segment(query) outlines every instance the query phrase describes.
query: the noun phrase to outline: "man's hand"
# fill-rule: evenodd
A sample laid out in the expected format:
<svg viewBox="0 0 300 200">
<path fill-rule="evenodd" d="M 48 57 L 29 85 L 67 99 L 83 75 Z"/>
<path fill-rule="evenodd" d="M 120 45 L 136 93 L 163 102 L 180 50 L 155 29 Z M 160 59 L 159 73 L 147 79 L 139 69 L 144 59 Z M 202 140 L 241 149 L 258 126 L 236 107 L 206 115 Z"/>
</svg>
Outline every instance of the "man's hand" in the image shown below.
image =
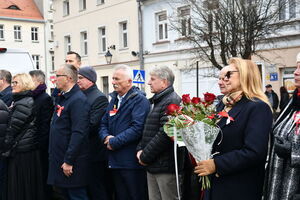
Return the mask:
<svg viewBox="0 0 300 200">
<path fill-rule="evenodd" d="M 212 174 L 216 172 L 216 167 L 213 159 L 208 159 L 210 160 L 206 160 L 198 162 L 196 167 L 195 168 L 194 172 L 200 176 L 204 176 Z"/>
<path fill-rule="evenodd" d="M 142 152 L 142 150 L 141 150 L 137 152 L 136 156 L 139 162 L 139 164 L 144 165 L 142 166 L 146 166 L 147 165 L 140 160 L 140 156 Z"/>
<path fill-rule="evenodd" d="M 68 163 L 63 163 L 61 167 L 63 169 L 63 173 L 68 177 L 70 177 L 73 173 L 72 168 L 73 170 L 73 166 L 71 165 L 66 164 Z"/>
<path fill-rule="evenodd" d="M 110 138 L 113 138 L 115 136 L 109 135 L 105 138 L 104 144 L 107 145 L 107 149 L 109 150 L 113 150 L 110 144 L 109 143 Z"/>
</svg>

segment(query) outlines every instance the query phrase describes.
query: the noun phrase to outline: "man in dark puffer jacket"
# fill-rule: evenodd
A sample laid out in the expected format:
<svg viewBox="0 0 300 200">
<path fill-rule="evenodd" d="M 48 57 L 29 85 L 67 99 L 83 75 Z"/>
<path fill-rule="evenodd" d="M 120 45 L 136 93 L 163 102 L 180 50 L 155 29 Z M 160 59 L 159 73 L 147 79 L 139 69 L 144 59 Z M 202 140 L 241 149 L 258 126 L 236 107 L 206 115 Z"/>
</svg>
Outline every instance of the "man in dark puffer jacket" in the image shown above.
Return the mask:
<svg viewBox="0 0 300 200">
<path fill-rule="evenodd" d="M 140 142 L 137 148 L 137 157 L 142 165 L 146 166 L 147 172 L 149 200 L 159 199 L 168 200 L 178 199 L 177 193 L 173 147 L 174 144 L 163 130 L 163 125 L 167 122 L 168 118 L 166 114 L 166 107 L 170 104 L 180 104 L 181 99 L 176 93 L 173 88 L 174 76 L 172 70 L 167 67 L 154 67 L 150 73 L 150 79 L 148 83 L 151 88 L 151 92 L 155 94 L 149 101 L 152 105 L 152 109 L 148 115 L 146 121 L 144 128 L 142 140 Z M 179 170 L 182 170 L 183 166 L 182 167 L 183 162 L 179 161 Z M 182 155 L 178 155 L 178 159 L 181 160 Z"/>
</svg>

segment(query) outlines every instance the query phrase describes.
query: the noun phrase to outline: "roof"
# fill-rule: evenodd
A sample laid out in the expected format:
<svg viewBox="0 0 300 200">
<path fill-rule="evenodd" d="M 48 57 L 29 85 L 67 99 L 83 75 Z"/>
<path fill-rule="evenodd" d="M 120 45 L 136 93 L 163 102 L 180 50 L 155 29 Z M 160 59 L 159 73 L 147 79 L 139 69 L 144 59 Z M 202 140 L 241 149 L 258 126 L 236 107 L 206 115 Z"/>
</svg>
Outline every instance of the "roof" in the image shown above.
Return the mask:
<svg viewBox="0 0 300 200">
<path fill-rule="evenodd" d="M 25 19 L 36 20 L 43 20 L 43 17 L 35 3 L 34 0 L 0 0 L 0 17 L 11 18 Z M 16 7 L 20 9 L 9 9 L 9 7 L 16 8 Z"/>
</svg>

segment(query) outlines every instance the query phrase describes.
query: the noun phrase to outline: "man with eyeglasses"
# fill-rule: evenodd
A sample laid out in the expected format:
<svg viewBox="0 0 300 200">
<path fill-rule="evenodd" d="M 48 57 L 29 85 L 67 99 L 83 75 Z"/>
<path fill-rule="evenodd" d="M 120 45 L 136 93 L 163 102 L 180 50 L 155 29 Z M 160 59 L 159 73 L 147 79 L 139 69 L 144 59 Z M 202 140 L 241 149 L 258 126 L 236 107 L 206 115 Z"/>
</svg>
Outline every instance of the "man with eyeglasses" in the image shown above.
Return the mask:
<svg viewBox="0 0 300 200">
<path fill-rule="evenodd" d="M 81 65 L 81 56 L 77 53 L 72 51 L 68 51 L 65 60 L 65 61 L 66 64 L 73 65 L 78 71 Z M 51 95 L 53 98 L 55 102 L 55 98 L 59 95 L 61 91 L 56 87 L 53 91 Z"/>
<path fill-rule="evenodd" d="M 79 86 L 77 85 L 78 73 L 77 69 L 72 65 L 65 64 L 56 71 L 56 86 L 62 93 L 56 98 L 55 107 L 55 111 L 53 115 L 50 129 L 49 148 L 49 163 L 48 184 L 52 185 L 59 189 L 66 199 L 73 200 L 88 200 L 86 189 L 88 182 L 88 158 L 89 150 L 88 137 L 89 115 L 88 115 L 90 108 L 86 97 L 80 90 Z"/>
<path fill-rule="evenodd" d="M 0 99 L 4 101 L 4 102 L 8 107 L 11 106 L 12 102 L 12 89 L 11 84 L 12 76 L 10 72 L 6 70 L 0 70 Z"/>
</svg>

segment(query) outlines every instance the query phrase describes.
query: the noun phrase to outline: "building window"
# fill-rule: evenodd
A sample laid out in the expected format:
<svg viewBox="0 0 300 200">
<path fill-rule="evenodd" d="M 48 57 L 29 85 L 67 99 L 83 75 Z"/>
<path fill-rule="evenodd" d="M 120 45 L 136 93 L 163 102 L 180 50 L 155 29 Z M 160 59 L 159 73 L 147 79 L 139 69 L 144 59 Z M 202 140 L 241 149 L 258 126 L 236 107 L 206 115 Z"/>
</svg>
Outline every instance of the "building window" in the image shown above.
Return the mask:
<svg viewBox="0 0 300 200">
<path fill-rule="evenodd" d="M 179 7 L 178 11 L 180 27 L 181 35 L 184 36 L 189 36 L 191 33 L 191 23 L 190 8 L 187 6 L 184 7 L 180 8 Z"/>
<path fill-rule="evenodd" d="M 159 13 L 156 15 L 157 27 L 157 36 L 158 40 L 164 40 L 168 39 L 168 29 L 167 16 L 166 12 L 161 12 L 163 13 Z"/>
<path fill-rule="evenodd" d="M 53 42 L 54 40 L 54 36 L 53 25 L 50 25 L 50 41 Z"/>
<path fill-rule="evenodd" d="M 295 0 L 289 0 L 289 18 L 292 19 L 290 18 L 295 18 L 296 16 L 296 4 Z"/>
<path fill-rule="evenodd" d="M 67 52 L 71 51 L 71 37 L 70 36 L 66 36 L 64 37 L 65 47 L 65 54 L 67 54 Z"/>
<path fill-rule="evenodd" d="M 120 24 L 120 37 L 121 41 L 120 39 L 121 42 L 120 47 L 123 48 L 127 48 L 128 46 L 128 33 L 127 26 L 127 22 L 123 22 L 121 23 Z"/>
<path fill-rule="evenodd" d="M 19 10 L 21 9 L 17 6 L 15 5 L 10 5 L 7 9 L 15 10 Z"/>
<path fill-rule="evenodd" d="M 0 25 L 0 40 L 4 40 L 4 25 Z"/>
<path fill-rule="evenodd" d="M 86 10 L 86 0 L 79 0 L 79 10 L 81 11 Z"/>
<path fill-rule="evenodd" d="M 278 2 L 279 8 L 279 20 L 285 20 L 289 19 L 296 18 L 296 4 L 295 0 L 279 0 L 279 4 Z"/>
<path fill-rule="evenodd" d="M 108 76 L 103 76 L 102 79 L 102 91 L 106 96 L 107 98 L 109 94 L 109 87 Z"/>
<path fill-rule="evenodd" d="M 52 71 L 56 70 L 55 69 L 54 56 L 52 53 L 51 57 L 51 61 Z"/>
<path fill-rule="evenodd" d="M 38 41 L 38 28 L 36 27 L 31 27 L 31 40 L 34 41 Z"/>
<path fill-rule="evenodd" d="M 106 50 L 106 31 L 105 27 L 101 27 L 100 29 L 99 27 L 99 52 L 105 52 Z"/>
<path fill-rule="evenodd" d="M 14 38 L 16 41 L 20 41 L 22 39 L 21 36 L 21 26 L 14 26 Z"/>
<path fill-rule="evenodd" d="M 39 61 L 40 57 L 39 55 L 32 55 L 32 58 L 35 64 L 36 68 L 36 69 L 40 69 L 40 59 Z"/>
<path fill-rule="evenodd" d="M 105 0 L 97 0 L 97 5 L 104 4 L 105 2 Z"/>
<path fill-rule="evenodd" d="M 66 16 L 70 14 L 69 1 L 70 0 L 64 0 L 63 3 L 63 16 Z"/>
<path fill-rule="evenodd" d="M 88 43 L 87 32 L 85 31 L 80 33 L 81 35 L 81 53 L 83 56 L 87 56 L 88 54 Z"/>
</svg>

